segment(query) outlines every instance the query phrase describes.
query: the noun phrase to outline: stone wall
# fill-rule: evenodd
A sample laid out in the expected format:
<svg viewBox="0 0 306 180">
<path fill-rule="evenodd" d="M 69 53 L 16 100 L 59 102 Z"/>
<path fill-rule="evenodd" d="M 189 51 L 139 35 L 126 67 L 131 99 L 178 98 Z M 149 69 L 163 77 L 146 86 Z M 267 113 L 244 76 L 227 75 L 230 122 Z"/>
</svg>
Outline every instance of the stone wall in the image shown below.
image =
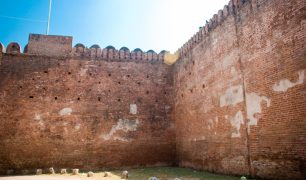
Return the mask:
<svg viewBox="0 0 306 180">
<path fill-rule="evenodd" d="M 128 59 L 124 61 L 116 60 L 97 60 L 84 56 L 73 56 L 66 58 L 58 58 L 46 56 L 15 53 L 4 53 L 1 60 L 0 73 L 0 168 L 1 175 L 10 172 L 21 173 L 25 170 L 32 171 L 38 168 L 76 168 L 94 170 L 106 168 L 160 166 L 173 165 L 175 157 L 175 135 L 174 122 L 171 117 L 173 104 L 171 94 L 173 86 L 172 67 L 165 64 L 161 61 L 144 61 Z"/>
<path fill-rule="evenodd" d="M 274 0 L 262 1 L 258 0 L 242 1 L 232 1 L 220 11 L 193 37 L 178 51 L 180 58 L 176 64 L 174 77 L 175 81 L 174 117 L 176 122 L 177 156 L 180 166 L 190 167 L 228 174 L 249 174 L 263 178 L 288 179 L 301 179 L 306 176 L 305 164 L 306 160 L 306 120 L 306 100 L 305 87 L 306 55 L 305 51 L 306 37 L 306 10 L 306 2 L 302 0 Z"/>
</svg>

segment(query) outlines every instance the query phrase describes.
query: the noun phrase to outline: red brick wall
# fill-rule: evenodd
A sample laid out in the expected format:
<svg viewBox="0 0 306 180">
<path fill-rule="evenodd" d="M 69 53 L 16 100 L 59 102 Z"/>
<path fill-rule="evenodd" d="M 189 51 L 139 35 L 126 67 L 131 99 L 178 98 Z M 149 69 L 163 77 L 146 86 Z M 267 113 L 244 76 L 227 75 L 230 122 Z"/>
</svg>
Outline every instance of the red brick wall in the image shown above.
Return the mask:
<svg viewBox="0 0 306 180">
<path fill-rule="evenodd" d="M 288 179 L 302 179 L 306 174 L 305 170 L 306 136 L 306 96 L 305 92 L 306 86 L 305 74 L 306 66 L 305 42 L 306 38 L 305 24 L 306 10 L 306 2 L 302 0 L 288 1 L 280 0 L 254 1 L 236 1 L 231 3 L 215 16 L 206 26 L 179 50 L 181 57 L 175 65 L 175 98 L 174 117 L 176 121 L 177 156 L 180 166 L 184 166 L 230 174 L 248 174 L 265 178 Z"/>
<path fill-rule="evenodd" d="M 0 172 L 5 174 L 7 170 L 13 169 L 16 173 L 26 169 L 31 170 L 50 167 L 61 168 L 99 169 L 103 168 L 172 165 L 175 158 L 175 138 L 174 123 L 171 118 L 172 110 L 171 92 L 173 83 L 171 67 L 160 62 L 144 62 L 133 60 L 113 62 L 114 61 L 80 59 L 76 58 L 60 59 L 41 56 L 34 56 L 22 54 L 4 54 L 0 72 Z"/>
</svg>

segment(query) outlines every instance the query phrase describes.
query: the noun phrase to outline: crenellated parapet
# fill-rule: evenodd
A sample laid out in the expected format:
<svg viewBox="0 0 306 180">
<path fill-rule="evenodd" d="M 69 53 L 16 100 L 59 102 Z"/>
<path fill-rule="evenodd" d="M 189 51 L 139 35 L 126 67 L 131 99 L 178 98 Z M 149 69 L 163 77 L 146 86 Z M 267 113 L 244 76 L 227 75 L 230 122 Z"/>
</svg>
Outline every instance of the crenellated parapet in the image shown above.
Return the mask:
<svg viewBox="0 0 306 180">
<path fill-rule="evenodd" d="M 140 48 L 137 48 L 132 51 L 130 51 L 127 47 L 123 47 L 119 49 L 116 49 L 116 48 L 112 46 L 108 46 L 102 49 L 99 45 L 93 45 L 89 48 L 85 47 L 83 44 L 79 43 L 74 46 L 74 47 L 72 51 L 72 57 L 77 58 L 94 59 L 98 60 L 117 61 L 132 61 L 153 62 L 162 62 L 164 61 L 164 57 L 167 52 L 168 51 L 161 51 L 161 52 L 157 54 L 156 52 L 152 50 L 148 50 L 147 52 L 142 51 Z"/>
<path fill-rule="evenodd" d="M 131 51 L 126 47 L 118 49 L 112 46 L 108 46 L 103 48 L 96 44 L 93 45 L 89 48 L 84 45 L 79 43 L 72 47 L 72 37 L 66 36 L 51 36 L 35 34 L 30 34 L 28 44 L 24 48 L 23 53 L 20 45 L 15 42 L 10 43 L 6 48 L 0 43 L 0 48 L 1 52 L 9 54 L 36 55 L 34 56 L 45 56 L 59 58 L 74 58 L 88 60 L 95 60 L 118 61 L 151 62 L 164 62 L 164 57 L 167 51 L 162 51 L 158 54 L 152 50 L 145 52 L 138 48 Z"/>
<path fill-rule="evenodd" d="M 208 21 L 207 20 L 205 26 L 201 27 L 198 32 L 191 37 L 182 47 L 177 50 L 175 54 L 178 54 L 179 57 L 183 57 L 198 44 L 209 35 L 210 32 L 223 23 L 228 16 L 234 15 L 239 11 L 243 4 L 248 3 L 252 3 L 252 5 L 258 1 L 256 0 L 230 0 L 227 6 L 226 4 L 223 9 L 219 10 L 217 14 L 214 14 L 212 18 Z"/>
</svg>

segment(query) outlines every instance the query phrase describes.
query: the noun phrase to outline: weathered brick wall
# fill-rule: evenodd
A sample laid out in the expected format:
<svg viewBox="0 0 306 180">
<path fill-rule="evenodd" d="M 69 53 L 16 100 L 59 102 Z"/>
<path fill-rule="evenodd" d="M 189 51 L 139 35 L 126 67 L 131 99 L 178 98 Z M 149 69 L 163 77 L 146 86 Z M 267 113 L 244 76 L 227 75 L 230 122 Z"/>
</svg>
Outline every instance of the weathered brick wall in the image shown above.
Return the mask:
<svg viewBox="0 0 306 180">
<path fill-rule="evenodd" d="M 175 136 L 174 123 L 171 118 L 172 110 L 171 92 L 173 83 L 171 66 L 165 65 L 162 61 L 150 62 L 129 59 L 122 61 L 91 60 L 77 57 L 62 59 L 44 56 L 37 56 L 22 54 L 4 54 L 0 71 L 0 172 L 5 174 L 7 170 L 13 169 L 17 173 L 24 169 L 32 170 L 39 168 L 76 168 L 93 170 L 102 168 L 148 166 L 173 165 L 175 157 Z"/>
<path fill-rule="evenodd" d="M 208 24 L 179 50 L 180 58 L 175 65 L 175 100 L 174 115 L 176 122 L 177 156 L 180 165 L 224 173 L 235 174 L 250 174 L 264 178 L 287 179 L 303 179 L 306 175 L 305 165 L 306 161 L 306 120 L 306 96 L 305 92 L 306 86 L 305 78 L 306 62 L 306 53 L 305 49 L 306 39 L 305 21 L 306 13 L 306 2 L 302 0 L 271 0 L 265 1 L 254 0 L 250 1 L 233 1 L 215 16 Z"/>
</svg>

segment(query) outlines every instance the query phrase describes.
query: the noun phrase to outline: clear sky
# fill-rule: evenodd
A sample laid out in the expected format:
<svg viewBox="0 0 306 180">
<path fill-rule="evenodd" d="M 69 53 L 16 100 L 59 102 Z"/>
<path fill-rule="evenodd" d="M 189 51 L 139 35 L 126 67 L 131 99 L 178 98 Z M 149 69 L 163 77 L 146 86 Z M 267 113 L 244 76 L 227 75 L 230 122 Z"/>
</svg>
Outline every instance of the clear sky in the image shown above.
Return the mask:
<svg viewBox="0 0 306 180">
<path fill-rule="evenodd" d="M 98 44 L 102 48 L 112 45 L 118 49 L 125 46 L 132 50 L 136 48 L 140 48 L 145 51 L 152 49 L 159 53 L 162 50 L 168 50 L 174 52 L 190 38 L 194 34 L 198 31 L 199 27 L 205 25 L 206 20 L 208 20 L 228 3 L 229 0 L 53 0 L 50 33 L 52 35 L 66 35 L 73 36 L 73 44 L 81 43 L 89 47 L 94 44 Z M 29 33 L 45 34 L 47 25 L 49 0 L 0 0 L 0 40 L 5 46 L 10 42 L 16 41 L 23 47 L 27 44 Z"/>
</svg>

